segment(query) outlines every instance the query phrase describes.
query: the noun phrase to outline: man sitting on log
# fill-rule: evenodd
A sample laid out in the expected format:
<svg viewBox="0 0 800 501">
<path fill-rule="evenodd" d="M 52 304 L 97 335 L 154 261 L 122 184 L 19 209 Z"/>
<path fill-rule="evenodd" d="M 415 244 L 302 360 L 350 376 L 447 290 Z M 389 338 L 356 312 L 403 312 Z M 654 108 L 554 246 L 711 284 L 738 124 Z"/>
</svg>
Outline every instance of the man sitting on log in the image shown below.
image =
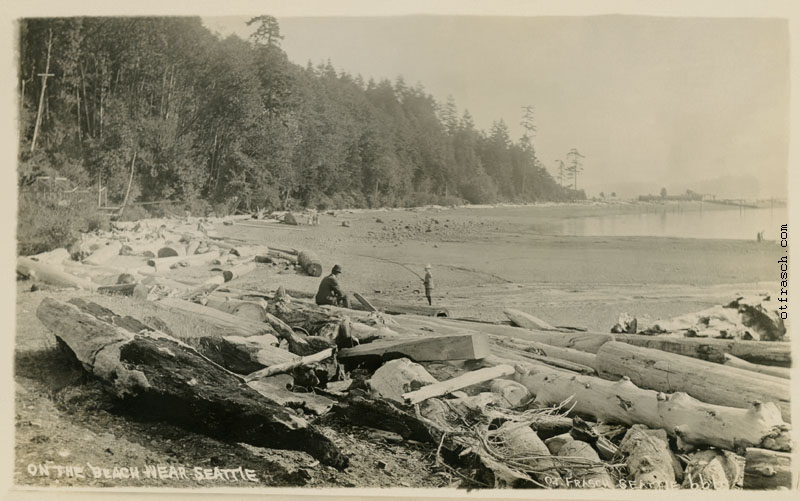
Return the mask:
<svg viewBox="0 0 800 501">
<path fill-rule="evenodd" d="M 331 274 L 324 278 L 321 282 L 317 293 L 315 297 L 315 301 L 317 305 L 328 305 L 341 306 L 346 308 L 350 308 L 350 302 L 349 298 L 342 290 L 339 285 L 337 278 L 342 272 L 341 266 L 337 264 L 332 269 Z"/>
</svg>

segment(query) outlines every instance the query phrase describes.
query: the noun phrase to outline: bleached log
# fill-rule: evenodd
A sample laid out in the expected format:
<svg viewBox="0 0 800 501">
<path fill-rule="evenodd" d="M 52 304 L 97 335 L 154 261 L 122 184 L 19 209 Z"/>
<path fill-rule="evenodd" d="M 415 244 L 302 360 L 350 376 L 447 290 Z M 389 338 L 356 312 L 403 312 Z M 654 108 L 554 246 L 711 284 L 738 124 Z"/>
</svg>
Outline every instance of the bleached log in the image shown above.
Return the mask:
<svg viewBox="0 0 800 501">
<path fill-rule="evenodd" d="M 196 252 L 200 246 L 201 242 L 200 240 L 191 240 L 186 246 L 186 255 L 188 256 L 192 256 L 196 254 Z"/>
<path fill-rule="evenodd" d="M 500 346 L 492 346 L 491 351 L 494 354 L 511 360 L 522 361 L 536 361 L 559 368 L 587 375 L 595 375 L 596 371 L 593 368 L 564 360 L 537 355 L 526 351 L 511 349 Z"/>
<path fill-rule="evenodd" d="M 31 259 L 44 263 L 55 264 L 59 264 L 67 260 L 72 259 L 68 250 L 64 248 L 59 248 L 53 250 L 30 256 Z"/>
<path fill-rule="evenodd" d="M 770 376 L 652 349 L 639 347 L 617 342 L 611 342 L 605 344 L 597 353 L 597 363 L 600 375 L 604 377 L 613 378 L 628 376 L 634 384 L 641 387 L 664 392 L 684 392 L 704 402 L 734 407 L 747 408 L 755 401 L 773 402 L 780 408 L 784 421 L 790 422 L 790 388 L 787 380 Z"/>
<path fill-rule="evenodd" d="M 728 353 L 753 363 L 776 365 L 787 367 L 791 364 L 791 343 L 785 342 L 772 342 L 703 338 L 682 338 L 663 336 L 652 336 L 633 334 L 617 334 L 613 336 L 618 341 L 637 346 L 657 349 L 664 351 L 719 363 L 724 363 L 724 354 Z"/>
<path fill-rule="evenodd" d="M 596 354 L 569 348 L 559 347 L 537 342 L 503 337 L 494 335 L 490 335 L 490 339 L 496 342 L 498 345 L 528 352 L 542 356 L 572 362 L 596 370 Z"/>
<path fill-rule="evenodd" d="M 743 447 L 760 447 L 785 451 L 790 445 L 789 425 L 782 421 L 779 408 L 773 403 L 755 404 L 746 409 L 709 404 L 700 401 L 684 393 L 667 394 L 639 388 L 626 378 L 613 382 L 595 377 L 578 375 L 541 365 L 530 364 L 525 367 L 527 374 L 516 373 L 515 378 L 536 396 L 535 403 L 542 406 L 558 405 L 566 400 L 575 413 L 592 416 L 599 421 L 629 425 L 643 424 L 651 428 L 664 429 L 671 435 L 678 436 L 686 444 L 707 445 L 730 450 L 736 450 Z"/>
<path fill-rule="evenodd" d="M 310 365 L 325 360 L 333 355 L 333 350 L 329 348 L 314 354 L 301 357 L 298 359 L 270 366 L 255 372 L 251 373 L 245 377 L 245 381 L 252 381 L 260 378 L 288 372 L 298 367 Z"/>
<path fill-rule="evenodd" d="M 151 302 L 154 306 L 168 310 L 183 312 L 191 315 L 217 328 L 222 335 L 227 334 L 246 336 L 256 336 L 266 334 L 276 335 L 275 330 L 267 323 L 254 322 L 211 308 L 180 299 L 167 297 L 160 300 Z"/>
<path fill-rule="evenodd" d="M 532 397 L 527 388 L 518 382 L 506 379 L 497 379 L 492 382 L 490 388 L 491 392 L 500 396 L 505 402 L 505 407 L 512 408 L 519 407 L 530 402 Z"/>
<path fill-rule="evenodd" d="M 686 467 L 682 484 L 682 488 L 700 490 L 720 490 L 731 489 L 735 487 L 743 474 L 743 467 L 732 452 L 712 449 L 707 449 L 690 454 L 690 460 Z"/>
<path fill-rule="evenodd" d="M 567 488 L 596 488 L 611 489 L 615 487 L 612 477 L 603 465 L 597 452 L 587 443 L 579 440 L 570 439 L 563 443 L 555 455 L 560 457 L 581 458 L 596 465 L 584 467 L 574 466 L 568 469 L 570 475 L 565 475 L 564 480 Z"/>
<path fill-rule="evenodd" d="M 503 377 L 513 375 L 515 371 L 514 367 L 507 365 L 500 365 L 493 368 L 485 368 L 470 372 L 443 382 L 432 384 L 412 392 L 406 393 L 402 395 L 405 401 L 410 404 L 415 404 L 429 398 L 445 395 L 451 392 L 477 384 Z"/>
<path fill-rule="evenodd" d="M 266 317 L 266 311 L 263 304 L 255 301 L 246 301 L 222 297 L 212 294 L 202 299 L 201 304 L 208 306 L 233 315 L 257 322 L 263 322 Z"/>
<path fill-rule="evenodd" d="M 32 280 L 41 282 L 60 287 L 67 287 L 88 290 L 96 290 L 97 285 L 89 281 L 65 272 L 60 266 L 31 260 L 25 257 L 17 257 L 16 269 L 17 273 Z"/>
<path fill-rule="evenodd" d="M 403 394 L 438 382 L 424 367 L 405 358 L 400 358 L 386 363 L 376 370 L 368 382 L 372 394 L 380 397 L 389 399 L 396 402 L 403 403 Z"/>
<path fill-rule="evenodd" d="M 189 265 L 202 265 L 211 263 L 214 259 L 219 259 L 220 255 L 220 251 L 211 251 L 203 254 L 196 254 L 181 256 L 177 256 L 157 258 L 151 258 L 147 260 L 147 264 L 158 269 L 165 269 L 179 263 L 185 263 Z"/>
<path fill-rule="evenodd" d="M 223 277 L 225 282 L 228 282 L 234 279 L 239 278 L 255 270 L 257 266 L 255 262 L 250 261 L 236 265 L 228 270 L 223 270 Z"/>
<path fill-rule="evenodd" d="M 502 310 L 512 323 L 522 328 L 541 330 L 557 330 L 552 325 L 534 316 L 516 309 L 508 308 Z"/>
<path fill-rule="evenodd" d="M 336 402 L 324 396 L 313 393 L 300 393 L 289 391 L 277 375 L 272 377 L 262 378 L 248 382 L 248 386 L 254 389 L 271 400 L 284 407 L 296 409 L 302 409 L 304 413 L 309 413 L 318 416 L 324 415 L 332 409 Z M 291 381 L 291 377 L 287 375 L 286 377 Z"/>
<path fill-rule="evenodd" d="M 504 444 L 500 448 L 504 454 L 513 457 L 519 457 L 516 461 L 526 466 L 518 467 L 520 469 L 531 469 L 527 472 L 545 488 L 555 488 L 564 486 L 562 477 L 558 470 L 561 465 L 559 461 L 554 460 L 547 447 L 527 423 L 516 423 L 508 420 L 496 430 L 489 432 L 493 442 Z"/>
<path fill-rule="evenodd" d="M 110 241 L 104 246 L 95 251 L 83 261 L 85 264 L 94 265 L 101 265 L 105 263 L 115 256 L 119 255 L 122 246 L 121 242 L 114 240 Z"/>
<path fill-rule="evenodd" d="M 728 353 L 724 354 L 725 360 L 725 365 L 754 372 L 785 379 L 790 379 L 791 375 L 791 369 L 780 367 L 776 367 L 750 363 L 735 356 Z"/>
<path fill-rule="evenodd" d="M 602 345 L 615 339 L 614 335 L 609 334 L 585 332 L 537 331 L 518 327 L 467 322 L 445 318 L 435 320 L 442 325 L 465 328 L 505 337 L 515 338 L 547 344 L 553 346 L 570 348 L 591 353 L 596 353 Z"/>
<path fill-rule="evenodd" d="M 756 448 L 747 448 L 745 458 L 744 480 L 743 485 L 744 489 L 776 489 L 781 488 L 792 489 L 791 454 Z"/>
<path fill-rule="evenodd" d="M 151 331 L 135 334 L 82 311 L 76 306 L 47 298 L 38 307 L 37 316 L 70 350 L 86 371 L 100 379 L 114 396 L 125 403 L 122 408 L 150 419 L 167 421 L 194 431 L 235 443 L 244 442 L 257 446 L 305 450 L 324 464 L 344 468 L 348 462 L 332 441 L 303 419 L 285 410 L 242 383 L 241 379 L 210 362 L 190 347 L 162 333 Z M 230 426 L 230 423 L 246 423 L 245 427 Z"/>
<path fill-rule="evenodd" d="M 665 430 L 653 430 L 638 424 L 630 428 L 620 444 L 620 451 L 627 454 L 628 480 L 633 482 L 633 488 L 656 489 L 673 489 L 677 484 L 677 476 L 681 471 L 676 459 L 669 448 L 668 439 Z"/>
</svg>

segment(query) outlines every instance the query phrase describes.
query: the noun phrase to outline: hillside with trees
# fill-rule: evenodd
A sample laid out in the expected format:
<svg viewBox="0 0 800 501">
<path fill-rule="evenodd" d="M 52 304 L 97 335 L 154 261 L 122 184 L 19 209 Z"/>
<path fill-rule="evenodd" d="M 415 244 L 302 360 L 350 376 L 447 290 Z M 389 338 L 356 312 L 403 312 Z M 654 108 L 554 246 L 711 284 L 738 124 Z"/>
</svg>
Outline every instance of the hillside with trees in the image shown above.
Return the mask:
<svg viewBox="0 0 800 501">
<path fill-rule="evenodd" d="M 20 124 L 18 182 L 21 190 L 39 176 L 61 176 L 82 187 L 107 190 L 109 204 L 120 204 L 127 195 L 129 202 L 174 201 L 191 209 L 224 212 L 258 209 L 409 206 L 433 203 L 559 201 L 586 197 L 579 191 L 559 185 L 536 157 L 532 106 L 521 107 L 520 118 L 527 134 L 515 141 L 503 119 L 496 120 L 488 132 L 477 129 L 468 111 L 459 110 L 452 99 L 439 103 L 421 85 L 409 86 L 403 79 L 372 81 L 335 70 L 333 63 L 300 66 L 288 60 L 276 18 L 264 15 L 250 21 L 257 29 L 249 41 L 233 36 L 221 39 L 204 27 L 199 18 L 54 18 L 21 20 L 19 27 L 19 88 Z"/>
</svg>

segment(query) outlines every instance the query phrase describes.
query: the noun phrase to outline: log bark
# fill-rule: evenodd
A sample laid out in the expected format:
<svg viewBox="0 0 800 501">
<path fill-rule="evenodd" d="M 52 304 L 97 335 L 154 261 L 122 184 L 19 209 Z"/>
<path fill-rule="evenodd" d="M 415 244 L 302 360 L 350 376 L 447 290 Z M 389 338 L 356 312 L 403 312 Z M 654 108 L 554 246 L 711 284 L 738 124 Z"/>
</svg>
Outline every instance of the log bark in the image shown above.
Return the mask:
<svg viewBox="0 0 800 501">
<path fill-rule="evenodd" d="M 669 448 L 667 436 L 665 430 L 652 430 L 642 425 L 634 425 L 628 431 L 620 444 L 620 451 L 627 454 L 628 480 L 633 482 L 633 488 L 660 489 L 671 489 L 676 486 L 678 480 L 676 476 L 680 469 L 676 459 Z"/>
<path fill-rule="evenodd" d="M 95 265 L 95 266 L 104 264 L 112 258 L 119 255 L 122 245 L 119 241 L 110 241 L 104 246 L 98 249 L 85 259 L 83 260 L 84 264 Z"/>
<path fill-rule="evenodd" d="M 18 256 L 16 269 L 17 273 L 30 279 L 59 287 L 66 287 L 87 290 L 96 290 L 97 285 L 87 280 L 75 276 L 65 272 L 61 267 L 51 264 L 34 261 L 28 258 Z"/>
<path fill-rule="evenodd" d="M 226 335 L 255 336 L 267 334 L 278 335 L 275 331 L 269 324 L 254 322 L 204 306 L 180 299 L 174 298 L 164 298 L 158 301 L 154 301 L 150 303 L 159 308 L 187 313 L 206 322 L 211 325 L 219 329 L 221 335 Z"/>
<path fill-rule="evenodd" d="M 324 396 L 313 393 L 307 393 L 293 392 L 288 390 L 279 377 L 274 376 L 247 382 L 249 386 L 271 400 L 282 406 L 300 410 L 304 413 L 312 414 L 316 416 L 321 416 L 326 414 L 332 409 L 336 402 Z M 285 376 L 290 380 L 291 376 Z"/>
<path fill-rule="evenodd" d="M 664 392 L 683 392 L 704 402 L 732 407 L 749 408 L 754 401 L 773 402 L 780 408 L 784 421 L 790 422 L 790 388 L 787 380 L 683 356 L 611 341 L 598 350 L 597 362 L 600 375 L 609 378 L 617 378 L 627 375 L 636 386 Z"/>
<path fill-rule="evenodd" d="M 531 365 L 526 366 L 527 374 L 516 373 L 515 379 L 528 388 L 536 397 L 535 403 L 543 406 L 558 405 L 566 400 L 575 413 L 591 416 L 600 421 L 629 425 L 643 424 L 651 428 L 665 429 L 670 435 L 678 436 L 686 444 L 707 445 L 730 450 L 737 450 L 747 447 L 760 447 L 778 450 L 788 450 L 791 441 L 789 427 L 781 418 L 778 407 L 771 403 L 752 405 L 747 410 L 704 403 L 683 393 L 666 394 L 639 388 L 626 378 L 616 382 L 589 376 L 582 376 L 541 365 Z"/>
<path fill-rule="evenodd" d="M 775 367 L 751 363 L 730 354 L 726 353 L 724 355 L 725 360 L 724 365 L 776 377 L 779 377 L 785 379 L 790 379 L 791 375 L 791 369 L 780 367 Z"/>
<path fill-rule="evenodd" d="M 313 364 L 324 360 L 333 356 L 333 349 L 329 348 L 315 354 L 304 356 L 294 360 L 269 366 L 263 369 L 250 373 L 244 379 L 249 382 L 254 380 L 288 372 L 296 368 Z"/>
<path fill-rule="evenodd" d="M 204 336 L 186 339 L 187 344 L 192 346 L 209 359 L 235 373 L 245 375 L 264 368 L 292 361 L 300 358 L 277 346 L 278 339 L 271 335 L 245 337 L 237 336 L 228 336 L 220 337 Z"/>
<path fill-rule="evenodd" d="M 402 396 L 405 401 L 410 404 L 415 404 L 427 399 L 440 396 L 477 384 L 503 377 L 513 375 L 515 371 L 514 367 L 507 365 L 500 365 L 493 368 L 485 368 L 470 372 L 442 382 L 432 384 L 415 391 L 403 394 Z"/>
<path fill-rule="evenodd" d="M 503 311 L 512 323 L 519 327 L 527 329 L 544 330 L 557 330 L 552 325 L 534 316 L 516 309 L 507 308 Z"/>
<path fill-rule="evenodd" d="M 340 359 L 363 357 L 371 357 L 394 358 L 398 356 L 406 356 L 416 361 L 461 360 L 478 359 L 489 355 L 489 346 L 488 339 L 480 333 L 465 335 L 454 335 L 419 337 L 414 337 L 377 341 L 352 348 L 342 349 L 339 354 Z"/>
<path fill-rule="evenodd" d="M 37 316 L 72 352 L 85 369 L 105 383 L 106 387 L 121 401 L 128 412 L 150 419 L 169 421 L 185 428 L 233 443 L 244 442 L 257 446 L 304 450 L 325 464 L 341 468 L 347 465 L 347 459 L 331 441 L 305 420 L 288 412 L 243 383 L 232 374 L 210 363 L 190 347 L 164 334 L 153 332 L 134 334 L 83 312 L 76 306 L 45 298 L 37 311 Z"/>
<path fill-rule="evenodd" d="M 744 489 L 776 489 L 781 488 L 792 489 L 791 454 L 755 448 L 747 448 L 745 458 L 744 480 L 743 485 Z"/>
<path fill-rule="evenodd" d="M 310 251 L 301 251 L 297 257 L 297 262 L 308 275 L 316 277 L 320 277 L 322 274 L 322 264 L 314 253 Z"/>
</svg>

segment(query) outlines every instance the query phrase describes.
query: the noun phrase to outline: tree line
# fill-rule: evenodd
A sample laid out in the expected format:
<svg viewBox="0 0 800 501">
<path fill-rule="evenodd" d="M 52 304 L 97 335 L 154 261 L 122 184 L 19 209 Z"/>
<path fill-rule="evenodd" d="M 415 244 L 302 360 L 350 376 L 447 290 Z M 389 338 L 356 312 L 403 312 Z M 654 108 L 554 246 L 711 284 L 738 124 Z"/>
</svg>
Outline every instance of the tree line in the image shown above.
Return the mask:
<svg viewBox="0 0 800 501">
<path fill-rule="evenodd" d="M 440 104 L 420 85 L 410 86 L 402 79 L 373 81 L 336 70 L 330 62 L 303 66 L 292 63 L 281 48 L 282 35 L 275 17 L 261 16 L 250 21 L 256 29 L 249 41 L 233 36 L 219 38 L 203 26 L 199 18 L 45 18 L 19 21 L 19 183 L 21 188 L 42 174 L 64 176 L 81 186 L 106 186 L 111 200 L 119 203 L 126 195 L 135 201 L 201 201 L 226 208 L 351 207 L 405 206 L 435 203 L 566 200 L 586 198 L 577 188 L 578 156 L 570 152 L 566 169 L 576 177 L 573 186 L 552 178 L 536 155 L 534 109 L 529 106 L 520 108 L 524 136 L 514 141 L 504 120 L 496 120 L 488 131 L 477 130 L 469 111 L 459 111 L 452 97 Z"/>
</svg>

